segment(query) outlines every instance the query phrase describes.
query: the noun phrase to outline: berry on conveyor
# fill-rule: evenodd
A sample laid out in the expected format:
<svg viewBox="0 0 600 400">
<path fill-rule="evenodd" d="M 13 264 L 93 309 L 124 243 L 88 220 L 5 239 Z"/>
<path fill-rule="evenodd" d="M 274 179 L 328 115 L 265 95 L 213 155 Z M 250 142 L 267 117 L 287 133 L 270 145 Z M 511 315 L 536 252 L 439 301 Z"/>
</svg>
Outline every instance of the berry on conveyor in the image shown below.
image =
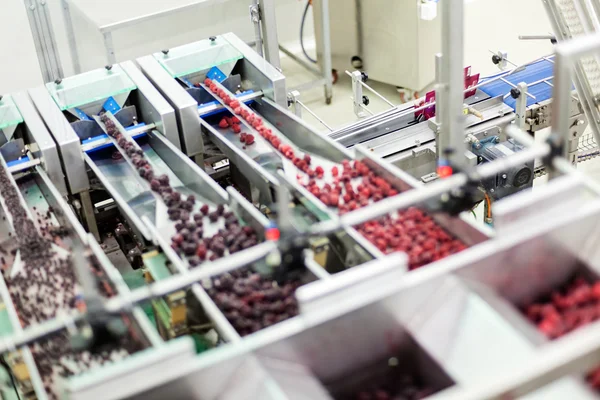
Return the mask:
<svg viewBox="0 0 600 400">
<path fill-rule="evenodd" d="M 254 272 L 250 269 L 242 269 L 223 274 L 212 279 L 212 286 L 206 290 L 218 307 L 241 336 L 245 336 L 292 317 L 298 315 L 298 305 L 293 293 L 302 284 L 298 281 L 287 282 L 280 287 L 275 281 Z"/>
<path fill-rule="evenodd" d="M 536 325 L 538 330 L 551 340 L 559 338 L 573 331 L 600 319 L 600 280 L 591 283 L 590 281 L 581 276 L 577 276 L 560 288 L 556 289 L 549 295 L 532 304 L 525 307 L 523 311 L 529 320 Z M 600 392 L 600 366 L 586 375 L 586 382 L 596 390 Z"/>
</svg>

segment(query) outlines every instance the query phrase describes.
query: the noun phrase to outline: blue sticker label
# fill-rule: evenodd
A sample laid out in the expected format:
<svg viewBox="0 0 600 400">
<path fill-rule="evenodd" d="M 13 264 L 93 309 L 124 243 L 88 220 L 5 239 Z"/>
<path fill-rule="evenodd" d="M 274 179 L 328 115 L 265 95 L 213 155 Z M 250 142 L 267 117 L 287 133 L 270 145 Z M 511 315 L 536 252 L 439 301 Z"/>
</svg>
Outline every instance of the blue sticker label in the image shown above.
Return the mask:
<svg viewBox="0 0 600 400">
<path fill-rule="evenodd" d="M 224 81 L 226 78 L 226 76 L 220 69 L 216 67 L 212 67 L 207 74 L 207 78 L 215 80 L 220 83 Z"/>
<path fill-rule="evenodd" d="M 113 115 L 114 114 L 121 109 L 121 108 L 111 95 L 106 101 L 103 105 L 103 109 L 106 111 L 110 111 Z"/>
</svg>

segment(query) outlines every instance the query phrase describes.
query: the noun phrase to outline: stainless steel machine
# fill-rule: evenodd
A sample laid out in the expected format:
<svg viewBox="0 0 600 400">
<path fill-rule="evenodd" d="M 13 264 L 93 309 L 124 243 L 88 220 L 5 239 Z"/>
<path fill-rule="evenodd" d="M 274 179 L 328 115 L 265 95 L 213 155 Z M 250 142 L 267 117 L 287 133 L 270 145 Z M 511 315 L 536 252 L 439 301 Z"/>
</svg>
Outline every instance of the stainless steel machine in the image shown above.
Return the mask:
<svg viewBox="0 0 600 400">
<path fill-rule="evenodd" d="M 564 304 L 563 287 L 586 287 L 586 298 L 571 305 L 597 307 L 596 235 L 600 188 L 571 165 L 568 145 L 581 114 L 569 112 L 572 101 L 570 70 L 576 59 L 599 49 L 597 36 L 557 46 L 554 97 L 550 140 L 537 144 L 528 132 L 546 123 L 542 103 L 528 109 L 524 86 L 512 83 L 510 74 L 495 79 L 518 87 L 516 113 L 502 96 L 478 91 L 464 102 L 464 71 L 457 59 L 440 60 L 444 89 L 437 94 L 438 117 L 412 124 L 406 119 L 400 131 L 433 136 L 435 165 L 455 169 L 441 179 L 418 179 L 377 156 L 368 142 L 379 139 L 375 120 L 367 120 L 364 140 L 348 143 L 320 134 L 287 110 L 284 76 L 256 56 L 231 33 L 139 58 L 138 63 L 126 62 L 57 81 L 28 91 L 41 119 L 31 119 L 19 96 L 4 97 L 0 105 L 8 117 L 0 121 L 6 141 L 0 152 L 1 298 L 9 330 L 0 337 L 1 360 L 20 394 L 39 399 L 267 399 L 442 398 L 471 399 L 504 398 L 511 393 L 546 399 L 598 397 L 582 378 L 596 386 L 587 371 L 600 361 L 596 308 L 572 323 L 573 331 L 554 332 L 559 320 L 567 324 L 567 313 L 552 312 L 550 321 L 534 322 L 546 301 Z M 473 224 L 466 216 L 481 186 L 500 192 L 494 205 L 495 230 Z M 534 159 L 541 159 L 551 179 L 547 185 L 529 191 Z M 394 110 L 378 118 L 384 130 L 402 121 L 402 111 Z M 449 16 L 463 11 L 461 0 L 443 4 Z M 452 55 L 462 43 L 447 40 L 443 51 Z M 460 125 L 467 109 L 468 132 Z M 432 102 L 422 107 L 429 114 Z"/>
<path fill-rule="evenodd" d="M 479 81 L 471 81 L 471 86 L 465 79 L 465 141 L 471 147 L 465 156 L 470 166 L 490 160 L 483 150 L 502 144 L 506 148 L 506 137 L 505 130 L 508 126 L 515 125 L 533 135 L 550 127 L 552 111 L 553 56 L 547 56 Z M 435 116 L 435 95 L 431 99 L 409 106 L 398 106 L 379 114 L 368 117 L 358 122 L 330 133 L 330 137 L 348 147 L 360 144 L 376 155 L 385 159 L 416 178 L 426 182 L 436 178 L 435 169 L 439 154 L 436 145 L 440 129 L 440 121 Z M 574 163 L 586 156 L 577 147 L 588 125 L 588 119 L 575 91 L 569 103 L 569 122 L 571 137 L 569 144 L 569 159 Z M 514 187 L 528 186 L 533 182 L 534 168 L 530 166 L 529 178 L 523 180 L 523 184 Z M 488 187 L 498 194 L 493 197 L 503 197 L 497 187 Z M 542 170 L 540 166 L 534 166 L 538 175 Z M 360 74 L 354 73 L 352 79 L 360 79 Z"/>
</svg>

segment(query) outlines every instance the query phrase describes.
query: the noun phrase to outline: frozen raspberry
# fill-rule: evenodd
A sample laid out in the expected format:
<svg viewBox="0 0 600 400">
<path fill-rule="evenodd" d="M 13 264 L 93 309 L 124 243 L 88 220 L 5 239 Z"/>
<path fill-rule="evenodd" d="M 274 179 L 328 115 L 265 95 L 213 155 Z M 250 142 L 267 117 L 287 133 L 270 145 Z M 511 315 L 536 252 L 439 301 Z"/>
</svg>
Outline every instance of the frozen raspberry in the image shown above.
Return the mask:
<svg viewBox="0 0 600 400">
<path fill-rule="evenodd" d="M 239 124 L 233 124 L 231 128 L 234 133 L 237 134 L 241 132 L 241 128 Z"/>
<path fill-rule="evenodd" d="M 220 128 L 224 129 L 229 127 L 229 124 L 225 118 L 221 119 L 221 120 L 218 125 Z"/>
</svg>

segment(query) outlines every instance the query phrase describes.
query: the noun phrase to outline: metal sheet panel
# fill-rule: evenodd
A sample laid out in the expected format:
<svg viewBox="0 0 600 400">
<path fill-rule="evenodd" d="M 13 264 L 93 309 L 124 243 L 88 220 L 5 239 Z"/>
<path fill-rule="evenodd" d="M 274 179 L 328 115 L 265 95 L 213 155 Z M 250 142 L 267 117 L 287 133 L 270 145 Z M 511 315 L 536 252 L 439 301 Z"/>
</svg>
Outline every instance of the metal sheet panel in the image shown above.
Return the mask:
<svg viewBox="0 0 600 400">
<path fill-rule="evenodd" d="M 13 99 L 22 114 L 26 127 L 27 131 L 35 142 L 42 160 L 44 168 L 63 197 L 68 193 L 64 174 L 56 144 L 47 129 L 30 99 L 28 93 L 24 91 L 13 94 Z"/>
<path fill-rule="evenodd" d="M 145 75 L 172 106 L 175 110 L 178 119 L 179 135 L 179 141 L 172 136 L 168 139 L 189 156 L 194 156 L 203 153 L 204 147 L 197 107 L 197 103 L 167 72 L 156 60 L 152 55 L 139 58 L 136 60 Z"/>
<path fill-rule="evenodd" d="M 158 130 L 176 145 L 179 137 L 177 122 L 174 110 L 159 92 L 134 64 L 133 61 L 127 61 L 119 64 L 128 75 L 137 87 L 137 94 L 138 98 L 137 104 L 144 121 L 147 123 L 153 122 Z"/>
<path fill-rule="evenodd" d="M 266 97 L 274 101 L 282 107 L 287 107 L 287 95 L 284 75 L 272 65 L 260 56 L 243 41 L 239 37 L 232 33 L 226 33 L 221 35 L 239 51 L 243 54 L 244 58 L 242 62 L 243 79 L 248 79 L 254 83 L 256 87 L 263 91 Z"/>
<path fill-rule="evenodd" d="M 64 174 L 67 178 L 67 181 L 72 195 L 89 189 L 89 183 L 84 162 L 79 138 L 70 125 L 44 86 L 40 86 L 29 90 L 29 94 L 40 115 L 41 115 L 50 133 L 58 145 L 59 152 L 61 157 Z"/>
</svg>

